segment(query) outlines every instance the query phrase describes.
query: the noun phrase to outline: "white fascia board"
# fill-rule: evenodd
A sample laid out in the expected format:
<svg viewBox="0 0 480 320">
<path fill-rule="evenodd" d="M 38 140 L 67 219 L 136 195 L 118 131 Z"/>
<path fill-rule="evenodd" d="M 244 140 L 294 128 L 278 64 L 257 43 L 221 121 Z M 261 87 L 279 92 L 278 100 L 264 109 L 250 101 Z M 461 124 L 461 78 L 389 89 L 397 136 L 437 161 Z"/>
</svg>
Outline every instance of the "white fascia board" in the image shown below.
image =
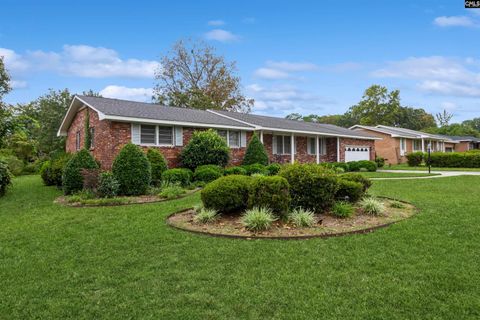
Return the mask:
<svg viewBox="0 0 480 320">
<path fill-rule="evenodd" d="M 73 112 L 73 108 L 76 101 L 77 100 L 81 102 L 86 106 L 91 108 L 93 110 L 98 114 L 100 120 L 102 120 L 103 119 L 105 115 L 97 109 L 86 102 L 77 96 L 74 96 L 74 97 L 69 107 L 65 116 L 62 121 L 61 125 L 57 132 L 57 136 L 65 136 L 67 135 L 67 131 L 64 127 L 66 124 L 67 119 L 71 117 L 70 121 L 73 120 L 73 116 L 75 115 L 70 114 Z"/>
<path fill-rule="evenodd" d="M 292 130 L 288 129 L 271 128 L 267 127 L 266 127 L 260 127 L 261 130 L 266 130 L 275 132 L 290 133 L 296 133 L 322 136 L 334 137 L 351 138 L 367 140 L 382 140 L 382 138 L 376 137 L 368 137 L 352 135 L 334 134 L 330 133 L 326 133 L 315 131 Z"/>
</svg>

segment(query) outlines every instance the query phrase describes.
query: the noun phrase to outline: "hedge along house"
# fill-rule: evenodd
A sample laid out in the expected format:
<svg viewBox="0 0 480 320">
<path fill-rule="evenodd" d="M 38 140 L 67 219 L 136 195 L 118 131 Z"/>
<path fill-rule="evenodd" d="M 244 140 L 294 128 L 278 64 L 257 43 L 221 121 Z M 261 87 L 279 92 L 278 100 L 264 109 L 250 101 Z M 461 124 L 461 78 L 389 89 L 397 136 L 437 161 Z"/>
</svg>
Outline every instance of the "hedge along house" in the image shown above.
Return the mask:
<svg viewBox="0 0 480 320">
<path fill-rule="evenodd" d="M 318 163 L 323 162 L 365 160 L 375 160 L 375 146 L 374 141 L 378 138 L 368 134 L 331 125 L 303 122 L 278 118 L 232 112 L 169 107 L 148 103 L 87 96 L 75 96 L 58 131 L 58 136 L 66 136 L 66 151 L 71 153 L 80 150 L 85 144 L 86 119 L 88 115 L 91 140 L 90 150 L 95 158 L 100 162 L 103 169 L 110 169 L 115 157 L 124 145 L 131 142 L 145 148 L 158 148 L 167 159 L 170 167 L 180 166 L 179 156 L 182 149 L 189 141 L 195 130 L 215 129 L 224 138 L 231 150 L 230 165 L 238 165 L 242 162 L 247 145 L 255 131 L 265 146 L 271 162 L 284 163 L 297 161 Z"/>
<path fill-rule="evenodd" d="M 480 149 L 480 138 L 475 137 L 471 136 L 451 136 L 441 135 L 444 137 L 457 143 L 447 146 L 445 151 L 448 152 L 463 152 L 471 150 L 476 150 Z"/>
<path fill-rule="evenodd" d="M 370 126 L 356 125 L 349 128 L 358 132 L 362 132 L 372 134 L 382 139 L 376 140 L 375 145 L 377 155 L 384 158 L 387 163 L 394 164 L 405 163 L 407 154 L 420 151 L 427 152 L 429 144 L 432 152 L 446 152 L 455 150 L 455 146 L 458 142 L 451 139 L 445 136 L 431 134 L 423 132 L 402 128 L 379 125 L 374 127 Z"/>
</svg>

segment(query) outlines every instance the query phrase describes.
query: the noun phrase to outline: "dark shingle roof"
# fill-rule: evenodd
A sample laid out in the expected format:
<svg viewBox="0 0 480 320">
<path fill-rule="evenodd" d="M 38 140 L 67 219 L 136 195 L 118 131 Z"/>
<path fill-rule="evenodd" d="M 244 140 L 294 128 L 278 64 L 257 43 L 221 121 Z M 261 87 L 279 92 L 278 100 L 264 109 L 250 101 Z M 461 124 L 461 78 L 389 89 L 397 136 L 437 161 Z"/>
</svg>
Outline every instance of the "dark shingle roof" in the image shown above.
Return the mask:
<svg viewBox="0 0 480 320">
<path fill-rule="evenodd" d="M 480 142 L 480 138 L 479 138 L 472 136 L 456 136 L 442 135 L 442 136 L 455 141 L 470 141 L 478 143 Z"/>
<path fill-rule="evenodd" d="M 79 96 L 77 97 L 104 114 L 109 116 L 132 117 L 145 119 L 184 122 L 188 122 L 206 124 L 210 124 L 241 127 L 251 127 L 251 126 L 202 110 L 173 107 L 169 107 L 156 104 L 106 98 L 87 96 Z"/>
</svg>

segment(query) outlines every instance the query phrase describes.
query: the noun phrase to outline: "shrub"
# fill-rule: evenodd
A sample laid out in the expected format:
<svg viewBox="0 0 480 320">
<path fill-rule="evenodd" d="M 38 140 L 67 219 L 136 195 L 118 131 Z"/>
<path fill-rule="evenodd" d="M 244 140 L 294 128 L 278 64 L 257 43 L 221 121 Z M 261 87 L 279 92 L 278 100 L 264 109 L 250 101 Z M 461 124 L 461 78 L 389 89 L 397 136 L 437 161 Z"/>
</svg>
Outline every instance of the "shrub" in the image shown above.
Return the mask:
<svg viewBox="0 0 480 320">
<path fill-rule="evenodd" d="M 177 183 L 181 185 L 182 186 L 186 186 L 191 183 L 193 174 L 191 170 L 184 168 L 176 168 L 172 169 L 169 169 L 163 172 L 162 176 L 162 180 L 167 183 Z"/>
<path fill-rule="evenodd" d="M 414 152 L 407 154 L 407 162 L 409 166 L 417 166 L 421 165 L 421 164 L 424 159 L 424 153 L 422 152 Z"/>
<path fill-rule="evenodd" d="M 21 175 L 22 171 L 23 171 L 24 165 L 23 161 L 18 158 L 14 155 L 8 155 L 0 158 L 0 160 L 6 163 L 7 167 L 8 167 L 10 172 L 15 176 L 17 176 Z"/>
<path fill-rule="evenodd" d="M 8 168 L 7 164 L 4 162 L 0 160 L 0 197 L 5 195 L 7 188 L 11 185 L 12 181 L 12 175 Z"/>
<path fill-rule="evenodd" d="M 214 222 L 217 218 L 217 211 L 210 209 L 201 208 L 195 215 L 193 219 L 195 223 L 204 223 L 202 224 L 210 223 Z"/>
<path fill-rule="evenodd" d="M 405 206 L 402 202 L 398 201 L 393 201 L 390 203 L 390 207 L 393 208 L 401 209 L 406 207 Z"/>
<path fill-rule="evenodd" d="M 180 184 L 170 184 L 170 185 L 163 188 L 162 187 L 162 191 L 159 194 L 160 197 L 168 199 L 172 199 L 177 198 L 186 193 L 186 191 L 182 188 Z"/>
<path fill-rule="evenodd" d="M 377 165 L 378 168 L 380 168 L 384 167 L 385 163 L 385 159 L 383 157 L 377 156 L 376 155 L 375 161 Z"/>
<path fill-rule="evenodd" d="M 314 214 L 312 211 L 303 209 L 304 208 L 296 208 L 290 213 L 288 217 L 290 222 L 296 227 L 311 227 L 315 224 Z"/>
<path fill-rule="evenodd" d="M 363 196 L 364 192 L 364 185 L 359 182 L 352 181 L 340 178 L 338 182 L 339 186 L 339 188 L 336 194 L 336 199 L 341 200 L 353 202 L 356 202 Z"/>
<path fill-rule="evenodd" d="M 119 194 L 126 195 L 141 195 L 146 193 L 151 181 L 151 166 L 146 156 L 139 147 L 130 143 L 124 146 L 114 160 L 112 167 L 112 172 L 120 185 L 119 190 Z"/>
<path fill-rule="evenodd" d="M 295 207 L 300 207 L 313 210 L 315 212 L 322 211 L 331 207 L 335 200 L 335 195 L 338 189 L 338 180 L 333 171 L 314 164 L 293 164 L 285 166 L 280 170 L 279 175 L 287 179 L 290 187 L 291 204 Z"/>
<path fill-rule="evenodd" d="M 269 173 L 269 172 L 264 165 L 260 164 L 252 164 L 250 165 L 246 165 L 242 166 L 246 171 L 248 176 L 249 175 L 257 174 L 268 175 Z"/>
<path fill-rule="evenodd" d="M 362 184 L 363 186 L 363 190 L 364 192 L 368 190 L 368 188 L 370 188 L 372 184 L 371 180 L 366 177 L 363 176 L 363 175 L 356 173 L 344 173 L 346 174 L 341 174 L 339 177 L 340 179 L 345 180 L 357 182 Z"/>
<path fill-rule="evenodd" d="M 83 182 L 82 169 L 98 169 L 97 163 L 91 154 L 87 150 L 83 149 L 73 155 L 70 160 L 66 164 L 63 172 L 62 181 L 63 188 L 66 195 L 71 194 L 79 191 L 83 189 Z"/>
<path fill-rule="evenodd" d="M 266 167 L 266 171 L 267 169 L 268 173 L 270 176 L 277 175 L 281 168 L 281 165 L 277 163 L 273 163 L 267 166 Z"/>
<path fill-rule="evenodd" d="M 268 207 L 276 215 L 283 218 L 288 212 L 290 199 L 289 198 L 289 184 L 285 178 L 277 176 L 263 176 L 261 177 L 257 177 L 252 180 L 249 194 L 248 203 L 248 208 L 259 207 Z"/>
<path fill-rule="evenodd" d="M 354 208 L 350 203 L 344 202 L 337 202 L 333 207 L 331 213 L 335 216 L 341 218 L 347 218 L 352 216 L 354 212 Z"/>
<path fill-rule="evenodd" d="M 431 153 L 430 164 L 435 167 L 455 167 L 476 168 L 480 167 L 480 153 L 476 152 L 455 152 L 449 153 L 435 152 Z"/>
<path fill-rule="evenodd" d="M 230 151 L 224 139 L 217 134 L 217 132 L 212 129 L 204 131 L 195 131 L 192 136 L 188 144 L 183 149 L 180 156 L 181 160 L 183 166 L 193 170 L 199 166 L 209 164 L 214 164 L 224 168 L 228 164 L 230 153 Z"/>
<path fill-rule="evenodd" d="M 269 160 L 268 155 L 264 146 L 259 139 L 255 133 L 254 133 L 246 149 L 243 161 L 243 165 L 260 164 L 267 165 Z"/>
<path fill-rule="evenodd" d="M 95 192 L 98 187 L 99 181 L 100 170 L 98 169 L 81 169 L 81 173 L 83 178 L 83 189 L 85 190 L 89 190 L 93 192 Z"/>
<path fill-rule="evenodd" d="M 201 197 L 204 207 L 207 208 L 214 209 L 220 212 L 237 212 L 245 209 L 247 205 L 249 190 L 252 178 L 247 176 L 235 175 L 222 177 L 206 185 L 204 189 L 201 192 Z"/>
<path fill-rule="evenodd" d="M 71 158 L 73 154 L 61 154 L 63 155 L 58 155 L 51 160 L 44 162 L 40 171 L 43 180 L 45 185 L 49 186 L 50 185 L 55 185 L 61 188 L 62 184 L 62 178 L 64 169 L 66 165 Z M 45 165 L 48 161 L 49 165 Z"/>
<path fill-rule="evenodd" d="M 354 161 L 348 162 L 348 165 L 349 171 L 361 171 L 362 167 L 364 170 L 363 171 L 375 172 L 377 170 L 377 166 L 376 162 L 372 161 L 365 160 L 361 160 L 359 161 Z"/>
<path fill-rule="evenodd" d="M 276 220 L 272 212 L 269 208 L 260 208 L 256 207 L 246 211 L 242 218 L 242 222 L 246 229 L 255 232 L 261 231 L 269 229 L 272 223 Z"/>
<path fill-rule="evenodd" d="M 224 174 L 227 175 L 247 175 L 247 172 L 245 168 L 239 166 L 235 166 L 233 167 L 227 168 L 224 170 Z"/>
<path fill-rule="evenodd" d="M 383 214 L 385 210 L 385 206 L 381 202 L 374 198 L 365 198 L 360 202 L 360 206 L 366 214 L 373 215 L 379 215 Z"/>
<path fill-rule="evenodd" d="M 165 158 L 161 152 L 156 149 L 152 148 L 148 149 L 148 150 L 146 155 L 151 167 L 151 181 L 153 185 L 159 185 L 161 181 L 162 173 L 168 169 L 167 163 Z"/>
<path fill-rule="evenodd" d="M 104 172 L 100 174 L 99 178 L 99 182 L 97 190 L 97 194 L 101 197 L 106 198 L 112 198 L 118 195 L 120 185 L 116 178 L 115 177 L 111 172 Z"/>
<path fill-rule="evenodd" d="M 340 168 L 343 169 L 344 172 L 346 172 L 350 171 L 349 164 L 350 163 L 340 162 L 322 162 L 320 165 L 320 166 L 331 169 L 335 169 L 335 171 L 339 171 L 336 169 Z"/>
<path fill-rule="evenodd" d="M 199 181 L 207 182 L 207 183 L 217 179 L 222 176 L 223 176 L 223 169 L 218 166 L 214 165 L 204 165 L 196 168 L 194 174 L 194 180 Z"/>
</svg>

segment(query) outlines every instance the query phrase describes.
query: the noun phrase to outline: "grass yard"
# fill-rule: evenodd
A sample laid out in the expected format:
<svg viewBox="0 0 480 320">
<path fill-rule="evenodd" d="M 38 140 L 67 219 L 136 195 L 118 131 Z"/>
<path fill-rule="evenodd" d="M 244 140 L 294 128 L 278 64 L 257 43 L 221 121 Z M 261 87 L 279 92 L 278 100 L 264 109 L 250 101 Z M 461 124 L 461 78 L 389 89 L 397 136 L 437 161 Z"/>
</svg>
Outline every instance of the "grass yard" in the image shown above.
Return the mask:
<svg viewBox="0 0 480 320">
<path fill-rule="evenodd" d="M 116 207 L 90 208 L 63 207 L 53 204 L 53 199 L 60 194 L 55 188 L 42 186 L 39 176 L 28 176 L 15 179 L 15 185 L 0 202 L 0 318 L 11 319 L 41 318 L 102 319 L 144 318 L 165 319 L 471 319 L 480 317 L 480 275 L 478 268 L 480 245 L 480 207 L 472 196 L 480 194 L 480 177 L 464 176 L 438 179 L 374 181 L 372 193 L 411 201 L 422 210 L 418 215 L 375 233 L 335 238 L 298 241 L 264 240 L 236 240 L 195 235 L 168 228 L 164 220 L 168 214 L 198 203 L 201 196 L 197 193 L 182 199 L 157 203 Z"/>
<path fill-rule="evenodd" d="M 440 175 L 438 174 L 418 173 L 395 172 L 384 172 L 379 171 L 375 172 L 358 172 L 361 174 L 366 177 L 371 178 L 394 178 L 413 177 L 418 177 L 431 176 Z"/>
<path fill-rule="evenodd" d="M 398 164 L 396 165 L 390 165 L 392 166 L 384 165 L 386 166 L 381 169 L 390 170 L 409 170 L 424 171 L 428 172 L 428 167 L 424 166 L 420 166 L 414 167 L 408 166 L 408 164 Z M 431 170 L 434 171 L 467 171 L 476 172 L 480 171 L 480 168 L 440 168 L 432 167 Z"/>
</svg>

